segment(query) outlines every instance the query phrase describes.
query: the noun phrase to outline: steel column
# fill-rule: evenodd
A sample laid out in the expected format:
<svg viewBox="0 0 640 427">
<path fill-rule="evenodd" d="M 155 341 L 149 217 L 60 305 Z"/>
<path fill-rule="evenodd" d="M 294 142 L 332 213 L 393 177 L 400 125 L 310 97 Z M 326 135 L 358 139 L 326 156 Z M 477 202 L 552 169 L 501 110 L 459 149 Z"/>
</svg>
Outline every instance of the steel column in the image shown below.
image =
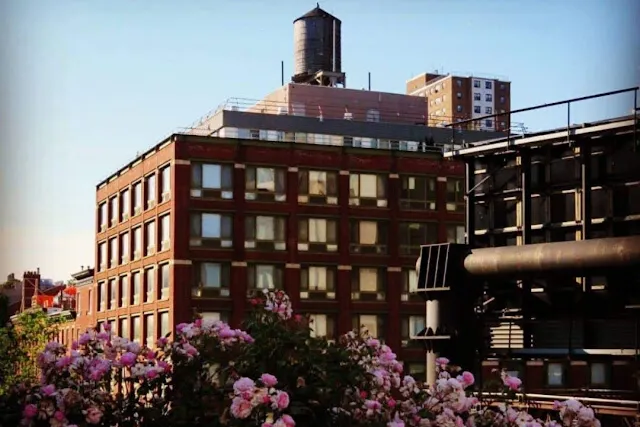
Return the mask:
<svg viewBox="0 0 640 427">
<path fill-rule="evenodd" d="M 441 322 L 440 301 L 436 300 L 430 300 L 426 302 L 426 320 L 425 325 L 427 330 L 432 329 L 435 334 L 442 325 Z M 436 379 L 436 360 L 439 356 L 438 352 L 435 350 L 434 346 L 429 346 L 426 353 L 426 380 L 427 384 L 435 384 Z"/>
<path fill-rule="evenodd" d="M 530 245 L 532 240 L 531 232 L 532 220 L 531 197 L 531 155 L 530 151 L 525 149 L 520 152 L 521 191 L 521 201 L 520 205 L 521 215 L 521 245 Z M 530 278 L 522 278 L 522 313 L 525 319 L 530 319 L 531 315 L 531 291 L 532 283 Z M 528 322 L 523 329 L 523 346 L 528 349 L 532 344 L 532 329 Z"/>
<path fill-rule="evenodd" d="M 465 183 L 466 205 L 465 209 L 466 219 L 466 243 L 472 248 L 474 247 L 475 239 L 475 208 L 474 183 L 475 179 L 474 166 L 474 159 L 468 159 L 465 164 Z"/>
</svg>

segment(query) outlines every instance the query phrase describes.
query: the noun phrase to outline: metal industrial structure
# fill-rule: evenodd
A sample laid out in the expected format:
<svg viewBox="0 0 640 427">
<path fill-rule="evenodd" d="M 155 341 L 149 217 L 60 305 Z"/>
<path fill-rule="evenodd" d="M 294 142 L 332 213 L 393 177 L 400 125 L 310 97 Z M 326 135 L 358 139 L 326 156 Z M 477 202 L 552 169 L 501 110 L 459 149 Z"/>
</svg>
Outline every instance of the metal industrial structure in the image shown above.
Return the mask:
<svg viewBox="0 0 640 427">
<path fill-rule="evenodd" d="M 418 291 L 427 301 L 427 325 L 420 337 L 427 349 L 427 374 L 434 371 L 435 358 L 441 353 L 454 356 L 459 364 L 475 366 L 481 384 L 493 369 L 506 369 L 523 380 L 524 390 L 543 406 L 545 401 L 567 395 L 587 399 L 603 417 L 616 415 L 633 416 L 640 412 L 640 201 L 640 155 L 638 127 L 638 87 L 472 119 L 479 120 L 504 116 L 510 122 L 512 114 L 553 106 L 567 105 L 567 128 L 514 137 L 509 136 L 453 148 L 444 157 L 464 161 L 466 166 L 466 244 L 424 245 L 418 263 Z M 594 123 L 571 125 L 571 106 L 581 101 L 623 94 L 634 95 L 632 115 Z"/>
<path fill-rule="evenodd" d="M 346 86 L 346 75 L 341 70 L 341 21 L 327 12 L 318 6 L 294 21 L 294 74 L 292 82 L 334 87 L 338 85 Z"/>
</svg>

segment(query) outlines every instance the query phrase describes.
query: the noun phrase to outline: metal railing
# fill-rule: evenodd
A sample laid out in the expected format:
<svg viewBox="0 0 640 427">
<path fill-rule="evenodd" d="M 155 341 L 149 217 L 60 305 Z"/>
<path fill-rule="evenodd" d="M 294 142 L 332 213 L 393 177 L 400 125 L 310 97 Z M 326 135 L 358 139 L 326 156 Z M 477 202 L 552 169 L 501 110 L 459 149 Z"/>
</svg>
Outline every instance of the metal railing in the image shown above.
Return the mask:
<svg viewBox="0 0 640 427">
<path fill-rule="evenodd" d="M 473 123 L 484 120 L 494 120 L 505 117 L 507 124 L 511 123 L 512 115 L 558 106 L 566 106 L 566 115 L 567 119 L 565 128 L 567 132 L 567 141 L 571 143 L 571 128 L 582 127 L 582 125 L 572 125 L 571 118 L 571 107 L 577 103 L 585 101 L 613 96 L 633 92 L 633 103 L 632 116 L 637 122 L 639 107 L 638 94 L 640 87 L 629 88 L 606 92 L 575 98 L 530 107 L 492 114 L 447 124 L 445 127 L 450 127 L 452 131 L 452 141 L 455 137 L 456 128 L 460 128 L 463 126 L 473 125 Z M 509 133 L 505 139 L 510 147 L 512 140 L 518 135 L 512 135 Z M 637 125 L 634 128 L 634 138 L 637 148 Z M 556 129 L 543 132 L 539 134 L 556 132 L 562 129 Z M 529 136 L 528 132 L 519 136 Z M 486 142 L 498 142 L 496 140 Z"/>
</svg>

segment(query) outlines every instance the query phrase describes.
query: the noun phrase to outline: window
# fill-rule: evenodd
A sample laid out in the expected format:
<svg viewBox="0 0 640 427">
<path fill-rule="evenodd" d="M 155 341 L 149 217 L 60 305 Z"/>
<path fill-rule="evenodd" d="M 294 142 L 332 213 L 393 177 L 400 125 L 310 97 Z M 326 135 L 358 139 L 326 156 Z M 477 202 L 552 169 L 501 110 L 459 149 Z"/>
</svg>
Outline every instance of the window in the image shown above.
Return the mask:
<svg viewBox="0 0 640 427">
<path fill-rule="evenodd" d="M 490 128 L 494 127 L 493 126 L 493 121 L 489 119 L 485 120 L 485 127 Z"/>
<path fill-rule="evenodd" d="M 159 316 L 160 330 L 160 337 L 167 337 L 170 333 L 171 332 L 170 321 L 169 312 L 161 312 L 157 315 Z"/>
<path fill-rule="evenodd" d="M 106 230 L 107 226 L 107 202 L 103 202 L 99 204 L 98 209 L 98 223 L 99 231 L 102 232 Z"/>
<path fill-rule="evenodd" d="M 145 256 L 151 255 L 155 253 L 156 241 L 156 226 L 155 221 L 150 221 L 145 224 L 145 244 L 146 242 L 145 251 Z"/>
<path fill-rule="evenodd" d="M 103 271 L 107 269 L 107 246 L 106 242 L 102 242 L 98 244 L 98 271 Z"/>
<path fill-rule="evenodd" d="M 595 362 L 590 364 L 590 385 L 595 386 L 606 387 L 608 383 L 607 366 L 605 363 L 599 362 Z"/>
<path fill-rule="evenodd" d="M 146 338 L 145 345 L 150 348 L 154 347 L 156 340 L 156 334 L 154 318 L 154 314 L 148 314 L 144 316 L 145 320 L 145 328 Z"/>
<path fill-rule="evenodd" d="M 107 297 L 106 290 L 106 283 L 101 281 L 98 285 L 98 310 L 99 312 L 107 310 L 106 309 L 106 301 Z"/>
<path fill-rule="evenodd" d="M 424 176 L 402 176 L 401 178 L 402 188 L 401 186 L 400 205 L 403 209 L 429 210 L 436 210 L 436 178 Z"/>
<path fill-rule="evenodd" d="M 462 81 L 459 79 L 456 80 L 456 84 L 458 87 L 462 87 Z"/>
<path fill-rule="evenodd" d="M 88 314 L 91 314 L 93 311 L 93 292 L 94 291 L 90 290 L 88 292 Z"/>
<path fill-rule="evenodd" d="M 141 342 L 141 339 L 142 335 L 140 318 L 139 316 L 135 316 L 130 319 L 132 319 L 132 323 L 133 341 L 139 343 Z"/>
<path fill-rule="evenodd" d="M 383 316 L 379 315 L 354 315 L 352 318 L 352 327 L 353 329 L 362 333 L 366 332 L 369 336 L 374 338 L 383 339 L 385 335 L 385 324 Z"/>
<path fill-rule="evenodd" d="M 275 265 L 257 264 L 248 266 L 248 289 L 283 289 L 283 271 L 281 267 Z"/>
<path fill-rule="evenodd" d="M 127 189 L 120 192 L 120 221 L 124 221 L 128 219 L 130 215 L 131 206 L 130 193 L 131 192 Z"/>
<path fill-rule="evenodd" d="M 230 296 L 230 266 L 227 264 L 205 262 L 195 265 L 194 276 L 194 280 L 192 288 L 192 296 L 200 298 L 212 298 L 223 297 L 225 298 Z"/>
<path fill-rule="evenodd" d="M 247 166 L 245 171 L 246 175 L 246 191 L 245 198 L 248 200 L 271 201 L 286 201 L 286 188 L 285 184 L 286 178 L 286 172 L 284 169 L 264 167 L 255 167 Z"/>
<path fill-rule="evenodd" d="M 159 222 L 160 226 L 159 228 L 159 232 L 160 250 L 163 251 L 170 249 L 170 215 L 168 214 L 160 217 Z"/>
<path fill-rule="evenodd" d="M 136 305 L 140 303 L 141 289 L 141 281 L 140 272 L 134 272 L 131 276 L 133 290 L 132 288 L 132 305 Z"/>
<path fill-rule="evenodd" d="M 231 215 L 226 215 L 214 213 L 195 213 L 191 215 L 191 246 L 200 246 L 228 248 L 232 246 L 233 221 Z"/>
<path fill-rule="evenodd" d="M 323 204 L 338 204 L 338 193 L 337 186 L 338 176 L 337 172 L 329 171 L 301 170 L 298 176 L 299 187 L 298 188 L 298 203 Z"/>
<path fill-rule="evenodd" d="M 466 234 L 464 225 L 449 225 L 446 227 L 447 233 L 447 243 L 456 243 L 463 244 L 466 242 L 465 237 Z"/>
<path fill-rule="evenodd" d="M 162 300 L 168 299 L 170 295 L 170 273 L 169 264 L 162 264 L 159 269 L 159 287 L 160 285 L 159 294 L 159 299 Z"/>
<path fill-rule="evenodd" d="M 438 226 L 434 223 L 399 223 L 400 240 L 400 253 L 404 255 L 415 254 L 420 254 L 420 245 L 432 244 L 438 242 Z"/>
<path fill-rule="evenodd" d="M 247 216 L 245 220 L 245 248 L 267 250 L 286 250 L 286 220 L 284 217 L 262 216 Z"/>
<path fill-rule="evenodd" d="M 138 182 L 133 185 L 133 214 L 134 216 L 140 214 L 142 211 L 142 182 Z"/>
<path fill-rule="evenodd" d="M 403 317 L 401 325 L 401 333 L 402 345 L 405 346 L 412 344 L 411 341 L 412 338 L 418 336 L 425 328 L 426 319 L 425 316 L 414 315 L 410 316 Z"/>
<path fill-rule="evenodd" d="M 500 97 L 500 103 L 503 104 L 505 103 L 505 97 Z"/>
<path fill-rule="evenodd" d="M 464 212 L 465 208 L 465 200 L 464 179 L 457 179 L 447 178 L 446 209 L 447 211 Z"/>
<path fill-rule="evenodd" d="M 137 260 L 141 258 L 142 252 L 142 228 L 139 226 L 133 229 L 133 255 L 132 260 Z"/>
<path fill-rule="evenodd" d="M 473 87 L 476 88 L 480 88 L 481 86 L 481 82 L 478 80 L 473 80 Z"/>
<path fill-rule="evenodd" d="M 129 286 L 128 280 L 129 280 L 128 276 L 121 276 L 119 286 L 119 307 L 127 307 L 130 297 Z"/>
<path fill-rule="evenodd" d="M 564 365 L 561 363 L 557 363 L 551 362 L 553 363 L 548 363 L 547 368 L 547 386 L 564 386 Z"/>
<path fill-rule="evenodd" d="M 148 268 L 144 270 L 144 303 L 148 303 L 153 301 L 154 297 L 155 281 L 155 268 Z"/>
<path fill-rule="evenodd" d="M 109 239 L 109 268 L 113 268 L 117 266 L 118 264 L 118 239 L 119 238 L 116 237 Z"/>
<path fill-rule="evenodd" d="M 493 101 L 492 96 L 492 94 L 485 94 L 485 101 L 487 102 L 491 102 Z"/>
<path fill-rule="evenodd" d="M 572 221 L 576 219 L 575 204 L 575 199 L 576 193 L 572 192 L 570 193 L 558 193 L 550 195 L 550 214 L 551 222 L 558 223 Z"/>
<path fill-rule="evenodd" d="M 461 92 L 457 92 L 456 96 L 457 96 L 458 99 L 462 99 L 462 94 Z"/>
<path fill-rule="evenodd" d="M 351 243 L 350 251 L 354 253 L 369 253 L 384 254 L 387 250 L 387 224 L 383 222 L 363 220 L 352 220 L 350 227 L 350 234 Z"/>
<path fill-rule="evenodd" d="M 463 106 L 461 105 L 457 105 L 456 108 L 457 112 L 462 112 L 463 110 Z"/>
<path fill-rule="evenodd" d="M 118 335 L 123 338 L 130 339 L 129 330 L 129 319 L 127 318 L 120 318 L 119 321 L 119 330 Z"/>
<path fill-rule="evenodd" d="M 481 114 L 481 107 L 476 105 L 475 107 L 474 105 L 474 113 L 477 114 Z"/>
<path fill-rule="evenodd" d="M 229 313 L 227 312 L 202 312 L 198 314 L 200 315 L 200 317 L 204 320 L 220 321 L 228 324 L 229 320 Z"/>
<path fill-rule="evenodd" d="M 492 82 L 490 81 L 485 81 L 485 89 L 490 89 L 488 90 L 492 89 L 493 85 L 492 87 Z"/>
<path fill-rule="evenodd" d="M 301 218 L 298 222 L 298 250 L 303 251 L 326 251 L 333 252 L 337 251 L 337 221 L 332 219 L 312 218 Z"/>
<path fill-rule="evenodd" d="M 320 338 L 322 337 L 330 340 L 335 338 L 335 328 L 336 324 L 333 318 L 325 314 L 310 314 L 309 317 L 310 336 L 316 338 Z"/>
<path fill-rule="evenodd" d="M 116 279 L 109 279 L 108 282 L 108 305 L 107 310 L 111 310 L 116 308 Z"/>
<path fill-rule="evenodd" d="M 300 299 L 335 299 L 335 291 L 337 271 L 335 267 L 323 266 L 306 266 L 301 269 L 300 294 Z"/>
<path fill-rule="evenodd" d="M 366 267 L 352 268 L 351 279 L 351 284 L 352 292 L 351 297 L 353 300 L 384 301 L 386 298 L 386 272 L 382 269 Z"/>
<path fill-rule="evenodd" d="M 112 227 L 116 225 L 118 221 L 118 205 L 117 201 L 118 201 L 117 197 L 113 197 L 109 199 L 109 227 Z"/>
<path fill-rule="evenodd" d="M 157 195 L 156 180 L 156 174 L 151 174 L 145 178 L 145 209 L 151 209 L 155 204 Z"/>
<path fill-rule="evenodd" d="M 485 114 L 492 114 L 493 112 L 492 107 L 485 107 Z"/>
<path fill-rule="evenodd" d="M 191 197 L 197 197 L 227 199 L 233 199 L 233 187 L 232 183 L 233 173 L 233 165 L 226 164 L 222 165 L 218 164 L 192 164 L 191 173 L 192 171 L 191 184 Z"/>
<path fill-rule="evenodd" d="M 120 248 L 119 248 L 121 260 L 121 264 L 125 264 L 129 261 L 130 253 L 130 249 L 129 234 L 130 233 L 126 232 L 120 235 Z"/>
<path fill-rule="evenodd" d="M 474 101 L 481 101 L 481 94 L 476 92 L 475 94 L 474 92 Z"/>
<path fill-rule="evenodd" d="M 385 176 L 370 174 L 356 174 L 350 174 L 350 196 L 349 205 L 355 205 L 385 207 L 387 206 L 386 192 L 387 180 Z"/>
<path fill-rule="evenodd" d="M 421 301 L 420 296 L 416 292 L 418 288 L 418 277 L 415 268 L 402 268 L 402 286 L 401 301 Z"/>
<path fill-rule="evenodd" d="M 160 171 L 160 192 L 161 202 L 165 202 L 165 201 L 169 200 L 171 193 L 171 169 L 169 165 L 163 167 Z"/>
</svg>

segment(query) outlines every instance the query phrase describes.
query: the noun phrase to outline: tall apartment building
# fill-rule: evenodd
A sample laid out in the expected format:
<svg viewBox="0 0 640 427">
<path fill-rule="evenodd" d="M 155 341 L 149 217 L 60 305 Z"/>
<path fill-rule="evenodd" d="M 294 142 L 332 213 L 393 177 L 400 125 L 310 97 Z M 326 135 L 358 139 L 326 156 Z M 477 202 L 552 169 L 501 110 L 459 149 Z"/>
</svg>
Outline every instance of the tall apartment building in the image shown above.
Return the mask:
<svg viewBox="0 0 640 427">
<path fill-rule="evenodd" d="M 474 119 L 488 115 L 508 112 L 511 108 L 511 97 L 510 82 L 491 78 L 485 78 L 474 76 L 460 76 L 424 73 L 410 79 L 406 83 L 406 93 L 415 96 L 425 97 L 429 113 L 427 122 L 428 126 L 440 126 L 462 120 Z M 466 129 L 500 131 L 504 132 L 510 129 L 509 115 L 487 119 L 462 125 Z"/>
<path fill-rule="evenodd" d="M 415 373 L 425 369 L 421 350 L 410 346 L 409 338 L 424 329 L 424 304 L 410 294 L 416 283 L 414 267 L 420 243 L 463 240 L 462 168 L 458 163 L 442 161 L 440 152 L 420 153 L 287 143 L 275 144 L 261 141 L 174 134 L 97 186 L 96 268 L 93 305 L 87 307 L 99 324 L 109 322 L 117 333 L 148 344 L 172 330 L 175 324 L 191 320 L 196 312 L 208 318 L 223 319 L 238 327 L 245 315 L 248 295 L 261 288 L 284 289 L 291 296 L 294 308 L 312 316 L 317 334 L 332 338 L 362 324 L 397 350 Z M 87 315 L 83 309 L 85 298 L 81 298 L 80 318 Z"/>
</svg>

